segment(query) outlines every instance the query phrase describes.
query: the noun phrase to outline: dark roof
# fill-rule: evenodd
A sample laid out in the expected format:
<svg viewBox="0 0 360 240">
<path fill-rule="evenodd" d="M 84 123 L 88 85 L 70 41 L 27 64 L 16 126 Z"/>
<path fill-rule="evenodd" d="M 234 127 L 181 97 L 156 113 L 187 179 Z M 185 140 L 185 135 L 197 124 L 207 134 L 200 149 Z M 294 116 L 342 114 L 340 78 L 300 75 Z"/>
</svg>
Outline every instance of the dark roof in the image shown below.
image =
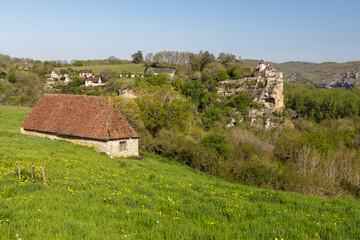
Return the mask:
<svg viewBox="0 0 360 240">
<path fill-rule="evenodd" d="M 155 68 L 153 69 L 154 73 L 173 73 L 174 72 L 173 69 L 169 69 L 159 68 Z"/>
<path fill-rule="evenodd" d="M 87 78 L 86 81 L 90 81 L 94 83 L 98 83 L 100 81 L 100 77 L 92 77 L 94 76 Z"/>
<path fill-rule="evenodd" d="M 22 127 L 26 130 L 37 131 L 56 134 L 96 139 L 107 140 L 129 138 L 137 138 L 141 136 L 133 129 L 120 112 L 110 98 L 81 95 L 47 94 L 42 97 L 23 122 Z"/>
</svg>

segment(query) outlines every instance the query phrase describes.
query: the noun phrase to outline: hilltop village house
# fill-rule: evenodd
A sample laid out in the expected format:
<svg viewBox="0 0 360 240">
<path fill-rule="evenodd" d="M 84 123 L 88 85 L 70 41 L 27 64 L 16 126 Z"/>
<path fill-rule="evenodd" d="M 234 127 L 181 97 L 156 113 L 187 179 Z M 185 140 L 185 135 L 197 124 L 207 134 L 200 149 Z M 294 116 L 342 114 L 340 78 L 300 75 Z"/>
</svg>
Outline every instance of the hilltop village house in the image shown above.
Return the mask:
<svg viewBox="0 0 360 240">
<path fill-rule="evenodd" d="M 88 78 L 85 80 L 85 84 L 86 88 L 88 86 L 97 86 L 101 85 L 102 82 L 100 77 L 96 77 L 92 76 Z"/>
<path fill-rule="evenodd" d="M 283 78 L 283 74 L 282 72 L 277 70 L 272 66 L 269 64 L 265 65 L 265 61 L 263 60 L 261 60 L 257 66 L 254 72 L 254 76 L 256 77 L 259 76 L 266 78 L 270 78 L 281 79 Z"/>
<path fill-rule="evenodd" d="M 83 77 L 88 78 L 92 76 L 93 76 L 93 75 L 90 70 L 81 70 L 79 74 L 80 77 Z"/>
<path fill-rule="evenodd" d="M 172 69 L 156 68 L 153 69 L 155 75 L 159 74 L 160 73 L 164 73 L 168 74 L 172 79 L 174 75 L 174 70 Z"/>
<path fill-rule="evenodd" d="M 100 152 L 104 152 L 111 157 L 124 157 L 138 155 L 138 139 L 140 136 L 130 125 L 117 108 L 110 98 L 79 95 L 51 94 L 45 94 L 39 101 L 24 121 L 21 128 L 21 134 L 25 134 L 43 137 L 47 137 L 53 140 L 66 140 L 78 144 L 93 147 Z"/>
<path fill-rule="evenodd" d="M 50 75 L 51 78 L 53 79 L 57 78 L 58 80 L 61 76 L 61 75 L 59 71 L 52 71 Z"/>
</svg>

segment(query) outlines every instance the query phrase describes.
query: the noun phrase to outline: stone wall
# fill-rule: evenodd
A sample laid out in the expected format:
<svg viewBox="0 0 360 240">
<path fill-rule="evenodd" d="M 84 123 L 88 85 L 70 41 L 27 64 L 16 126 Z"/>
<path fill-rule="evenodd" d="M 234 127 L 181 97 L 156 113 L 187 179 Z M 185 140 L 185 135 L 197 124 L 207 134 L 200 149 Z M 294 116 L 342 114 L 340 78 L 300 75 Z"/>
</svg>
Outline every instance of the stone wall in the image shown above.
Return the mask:
<svg viewBox="0 0 360 240">
<path fill-rule="evenodd" d="M 138 155 L 138 138 L 130 139 L 126 139 L 114 140 L 104 141 L 92 139 L 83 138 L 79 137 L 64 136 L 60 136 L 55 134 L 24 130 L 22 127 L 19 133 L 23 134 L 41 137 L 46 137 L 52 140 L 65 140 L 73 143 L 90 147 L 94 147 L 98 152 L 104 152 L 111 157 L 123 157 L 134 156 Z M 120 150 L 120 142 L 126 141 L 126 150 Z"/>
</svg>

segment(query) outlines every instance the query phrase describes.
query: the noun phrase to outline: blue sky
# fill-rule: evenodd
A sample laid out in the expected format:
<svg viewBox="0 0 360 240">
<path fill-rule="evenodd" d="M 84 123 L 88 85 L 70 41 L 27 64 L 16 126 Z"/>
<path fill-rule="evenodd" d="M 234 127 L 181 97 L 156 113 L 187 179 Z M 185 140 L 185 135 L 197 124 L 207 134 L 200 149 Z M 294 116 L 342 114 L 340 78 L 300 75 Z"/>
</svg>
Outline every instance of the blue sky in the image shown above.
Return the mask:
<svg viewBox="0 0 360 240">
<path fill-rule="evenodd" d="M 263 59 L 276 62 L 297 61 L 323 62 L 328 61 L 342 62 L 360 60 L 360 0 L 277 0 L 273 1 L 257 0 L 253 1 L 229 0 L 192 0 L 172 1 L 154 0 L 150 1 L 140 0 L 126 1 L 104 0 L 100 1 L 90 0 L 84 1 L 76 0 L 50 1 L 36 0 L 30 1 L 0 0 L 0 53 L 16 57 L 27 57 L 43 60 L 102 59 L 113 55 L 122 59 L 131 59 L 131 54 L 141 49 L 144 54 L 166 50 L 199 52 L 207 50 L 217 55 L 221 52 L 229 52 L 246 59 Z"/>
</svg>

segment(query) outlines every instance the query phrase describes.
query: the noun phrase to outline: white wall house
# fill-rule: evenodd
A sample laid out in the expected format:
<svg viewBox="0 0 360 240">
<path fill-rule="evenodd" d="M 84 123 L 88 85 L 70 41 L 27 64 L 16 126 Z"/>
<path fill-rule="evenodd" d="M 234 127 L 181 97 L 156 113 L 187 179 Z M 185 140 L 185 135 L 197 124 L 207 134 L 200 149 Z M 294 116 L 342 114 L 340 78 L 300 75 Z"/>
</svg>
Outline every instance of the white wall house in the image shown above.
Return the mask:
<svg viewBox="0 0 360 240">
<path fill-rule="evenodd" d="M 86 88 L 88 86 L 97 86 L 101 85 L 102 82 L 100 77 L 94 77 L 92 76 L 88 78 L 85 80 L 85 84 Z"/>
<path fill-rule="evenodd" d="M 59 79 L 61 75 L 59 71 L 52 71 L 50 75 L 52 79 L 57 78 Z"/>
<path fill-rule="evenodd" d="M 83 77 L 88 78 L 93 76 L 93 75 L 90 70 L 81 70 L 79 74 L 80 77 Z"/>
</svg>

